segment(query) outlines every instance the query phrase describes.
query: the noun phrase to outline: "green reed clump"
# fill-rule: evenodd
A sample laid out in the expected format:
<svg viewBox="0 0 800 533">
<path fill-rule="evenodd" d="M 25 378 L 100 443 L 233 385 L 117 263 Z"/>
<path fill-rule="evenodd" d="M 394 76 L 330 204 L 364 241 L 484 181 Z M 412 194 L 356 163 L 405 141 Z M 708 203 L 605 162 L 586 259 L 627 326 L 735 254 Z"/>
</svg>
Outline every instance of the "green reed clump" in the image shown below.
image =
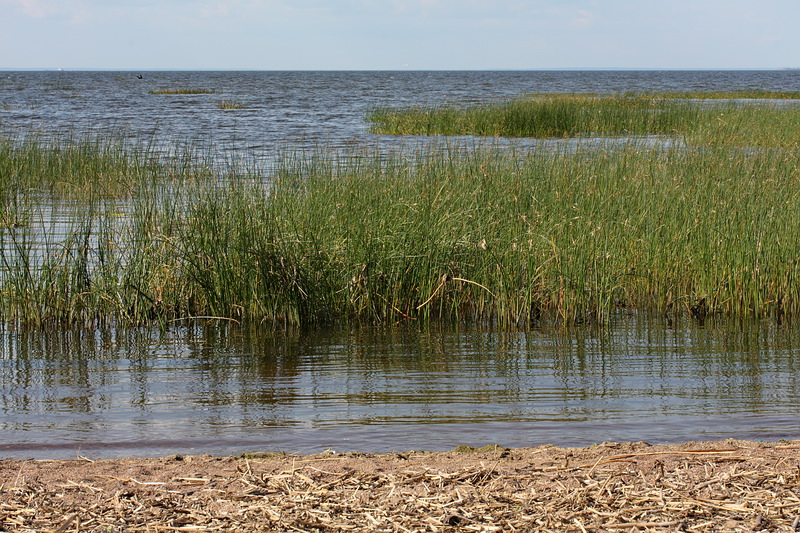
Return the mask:
<svg viewBox="0 0 800 533">
<path fill-rule="evenodd" d="M 663 135 L 678 137 L 682 143 L 692 146 L 736 147 L 744 151 L 765 148 L 797 149 L 800 138 L 800 106 L 778 104 L 770 101 L 744 104 L 718 96 L 717 101 L 695 102 L 671 96 L 631 95 L 567 95 L 545 96 L 497 104 L 460 108 L 376 109 L 367 118 L 374 123 L 373 131 L 398 135 L 425 134 L 495 136 L 524 136 L 546 138 L 586 135 L 600 136 Z M 690 93 L 679 93 L 687 97 Z"/>
<path fill-rule="evenodd" d="M 132 156 L 118 139 L 102 141 L 90 140 L 45 141 L 33 138 L 21 139 L 2 138 L 0 142 L 0 187 L 7 191 L 12 187 L 18 190 L 44 190 L 68 193 L 94 188 L 101 183 L 108 191 L 130 189 L 148 163 L 142 158 Z"/>
<path fill-rule="evenodd" d="M 98 194 L 117 195 L 129 192 L 136 181 L 143 179 L 149 166 L 146 156 L 132 156 L 119 139 L 47 141 L 35 138 L 22 138 L 0 137 L 0 228 L 15 228 L 28 225 L 33 205 L 49 195 L 60 197 L 79 197 Z"/>
<path fill-rule="evenodd" d="M 186 210 L 199 183 L 187 180 L 176 184 L 167 181 L 140 183 L 132 200 L 95 197 L 61 207 L 50 202 L 32 206 L 33 218 L 42 222 L 3 233 L 3 246 L 0 250 L 0 314 L 4 321 L 17 321 L 35 325 L 72 324 L 92 327 L 102 325 L 137 325 L 154 321 L 164 324 L 166 319 L 192 315 L 194 295 L 185 275 L 186 258 L 181 255 L 180 240 L 188 220 Z M 203 190 L 214 185 L 210 182 L 204 182 Z"/>
<path fill-rule="evenodd" d="M 800 210 L 800 163 L 798 151 L 778 149 L 745 151 L 723 145 L 675 150 L 647 150 L 633 143 L 612 150 L 592 149 L 523 153 L 491 148 L 430 147 L 413 154 L 342 153 L 289 154 L 267 184 L 244 174 L 185 181 L 178 188 L 168 182 L 140 182 L 120 218 L 119 203 L 103 197 L 77 211 L 65 236 L 44 239 L 31 228 L 4 229 L 0 261 L 0 312 L 2 319 L 42 324 L 160 323 L 200 316 L 285 325 L 310 325 L 341 321 L 373 323 L 444 320 L 465 320 L 523 327 L 543 317 L 565 322 L 604 321 L 615 308 L 631 307 L 673 314 L 724 313 L 733 316 L 795 315 L 800 309 L 800 230 L 794 219 Z"/>
<path fill-rule="evenodd" d="M 530 93 L 525 96 L 529 98 L 578 98 L 593 97 L 598 98 L 602 97 L 658 99 L 682 99 L 715 100 L 746 99 L 789 100 L 800 99 L 800 91 L 778 91 L 759 89 L 743 89 L 745 90 L 713 91 L 631 91 L 621 93 Z"/>
<path fill-rule="evenodd" d="M 795 100 L 800 99 L 800 91 L 776 91 L 757 89 L 749 89 L 747 90 L 719 91 L 684 91 L 664 92 L 642 93 L 644 95 L 661 98 L 688 99 L 758 99 L 781 100 Z"/>
<path fill-rule="evenodd" d="M 196 95 L 215 94 L 215 89 L 196 88 L 158 88 L 150 91 L 150 94 L 163 95 Z"/>
<path fill-rule="evenodd" d="M 656 134 L 673 134 L 691 130 L 704 113 L 704 107 L 694 103 L 641 96 L 599 96 L 574 94 L 515 99 L 511 101 L 466 107 L 447 107 L 402 109 L 378 108 L 369 113 L 367 120 L 373 123 L 373 132 L 403 135 L 418 134 L 497 136 L 546 138 L 586 135 L 603 136 Z"/>
<path fill-rule="evenodd" d="M 151 319 L 162 311 L 164 304 L 159 291 L 176 291 L 174 277 L 161 284 L 159 277 L 169 277 L 175 267 L 174 249 L 169 247 L 175 226 L 184 218 L 166 207 L 176 202 L 186 205 L 181 192 L 201 182 L 211 187 L 218 179 L 198 153 L 190 149 L 158 154 L 147 147 L 134 146 L 117 139 L 44 140 L 32 138 L 18 140 L 6 138 L 0 141 L 0 303 L 0 312 L 5 319 L 22 320 L 30 323 L 73 322 L 90 323 L 118 320 L 135 323 Z M 168 298 L 180 302 L 183 298 Z"/>
<path fill-rule="evenodd" d="M 237 189 L 204 203 L 201 220 L 215 221 L 194 226 L 191 239 L 194 272 L 212 312 L 292 323 L 315 323 L 338 319 L 378 322 L 444 319 L 489 320 L 516 326 L 546 315 L 566 321 L 603 320 L 615 307 L 626 306 L 677 313 L 723 312 L 737 316 L 795 313 L 800 303 L 795 285 L 800 251 L 791 220 L 799 202 L 797 159 L 793 154 L 763 154 L 740 158 L 728 151 L 651 153 L 632 147 L 617 153 L 551 154 L 526 158 L 493 150 L 422 153 L 412 161 L 364 157 L 348 161 L 320 158 L 286 164 L 272 184 L 267 199 Z"/>
<path fill-rule="evenodd" d="M 792 105 L 787 106 L 777 105 L 754 105 L 713 105 L 708 108 L 708 118 L 683 139 L 694 146 L 711 146 L 736 148 L 745 152 L 760 149 L 800 149 L 800 106 Z"/>
<path fill-rule="evenodd" d="M 0 193 L 5 198 L 22 193 L 28 194 L 32 192 L 53 194 L 60 197 L 117 196 L 130 195 L 141 183 L 194 179 L 202 175 L 207 178 L 210 171 L 201 154 L 192 148 L 174 149 L 169 152 L 157 152 L 152 145 L 130 144 L 121 136 L 113 136 L 105 138 L 84 136 L 80 138 L 55 139 L 0 137 Z"/>
<path fill-rule="evenodd" d="M 498 152 L 428 154 L 409 165 L 359 162 L 353 169 L 316 167 L 314 175 L 283 175 L 271 193 L 276 206 L 285 206 L 272 216 L 296 233 L 299 259 L 324 253 L 326 263 L 337 267 L 327 281 L 334 309 L 371 320 L 403 320 L 407 318 L 466 318 L 520 323 L 550 311 L 568 321 L 605 317 L 610 309 L 622 305 L 686 313 L 703 301 L 707 309 L 741 316 L 798 309 L 797 289 L 792 285 L 800 256 L 792 218 L 799 201 L 797 156 L 791 153 L 767 153 L 742 156 L 726 150 L 689 152 L 649 152 L 633 147 L 616 153 L 550 154 L 526 159 Z"/>
<path fill-rule="evenodd" d="M 685 140 L 698 144 L 787 147 L 796 145 L 800 110 L 800 106 L 775 104 L 771 102 L 744 105 L 731 99 L 764 93 L 714 93 L 704 102 L 692 101 L 693 93 L 667 93 L 651 95 L 543 95 L 499 103 L 459 108 L 455 107 L 401 109 L 383 108 L 373 110 L 367 117 L 373 124 L 373 132 L 401 135 L 420 134 L 496 136 L 548 138 L 582 136 L 679 135 Z M 779 93 L 787 98 L 793 93 Z"/>
</svg>

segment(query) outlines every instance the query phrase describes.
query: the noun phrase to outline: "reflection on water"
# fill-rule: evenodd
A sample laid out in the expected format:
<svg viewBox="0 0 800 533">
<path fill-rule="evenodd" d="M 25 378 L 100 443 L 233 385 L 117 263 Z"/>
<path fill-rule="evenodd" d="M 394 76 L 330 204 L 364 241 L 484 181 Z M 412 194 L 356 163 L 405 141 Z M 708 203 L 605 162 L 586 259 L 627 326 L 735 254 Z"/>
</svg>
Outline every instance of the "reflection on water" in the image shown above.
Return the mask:
<svg viewBox="0 0 800 533">
<path fill-rule="evenodd" d="M 620 318 L 611 330 L 500 332 L 480 330 L 339 330 L 280 334 L 216 325 L 174 327 L 163 333 L 153 330 L 70 331 L 44 334 L 3 331 L 0 343 L 0 456 L 71 456 L 78 452 L 99 455 L 149 455 L 192 451 L 236 453 L 246 450 L 320 451 L 325 449 L 373 451 L 449 448 L 461 443 L 521 446 L 544 444 L 577 445 L 609 440 L 647 440 L 654 443 L 711 438 L 798 438 L 796 414 L 800 410 L 799 331 L 766 324 L 712 327 L 689 324 L 673 327 L 634 316 Z"/>
</svg>

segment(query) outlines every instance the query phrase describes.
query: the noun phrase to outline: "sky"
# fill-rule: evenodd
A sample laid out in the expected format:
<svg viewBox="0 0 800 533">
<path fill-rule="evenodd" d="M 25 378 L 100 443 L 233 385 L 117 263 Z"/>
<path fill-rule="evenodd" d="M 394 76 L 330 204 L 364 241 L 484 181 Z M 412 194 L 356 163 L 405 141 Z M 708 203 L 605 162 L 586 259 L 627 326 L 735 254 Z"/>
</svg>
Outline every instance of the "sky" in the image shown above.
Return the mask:
<svg viewBox="0 0 800 533">
<path fill-rule="evenodd" d="M 0 69 L 91 69 L 134 70 L 167 69 L 212 70 L 463 70 L 510 69 L 763 69 L 800 67 L 800 0 L 270 0 L 0 0 Z"/>
</svg>

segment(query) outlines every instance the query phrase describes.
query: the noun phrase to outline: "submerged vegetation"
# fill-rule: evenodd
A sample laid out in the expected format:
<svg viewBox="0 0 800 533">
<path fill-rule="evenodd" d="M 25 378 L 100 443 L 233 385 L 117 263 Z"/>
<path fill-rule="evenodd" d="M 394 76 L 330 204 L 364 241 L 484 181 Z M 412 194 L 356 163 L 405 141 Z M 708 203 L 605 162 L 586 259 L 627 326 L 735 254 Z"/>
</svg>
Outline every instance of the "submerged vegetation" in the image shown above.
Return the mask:
<svg viewBox="0 0 800 533">
<path fill-rule="evenodd" d="M 181 152 L 168 157 L 120 142 L 8 140 L 0 142 L 0 322 L 83 325 L 161 323 L 199 316 L 290 325 L 345 321 L 375 323 L 445 320 L 490 322 L 509 327 L 525 327 L 539 320 L 604 321 L 613 309 L 625 307 L 670 314 L 792 317 L 800 311 L 800 163 L 798 111 L 792 107 L 693 107 L 671 116 L 650 112 L 647 124 L 662 124 L 665 132 L 693 126 L 672 148 L 646 148 L 632 140 L 608 150 L 591 143 L 581 148 L 518 152 L 491 147 L 437 146 L 390 155 L 378 152 L 289 154 L 266 183 L 256 171 L 212 171 L 201 155 Z M 634 130 L 645 105 L 635 99 L 610 125 Z"/>
<path fill-rule="evenodd" d="M 234 100 L 223 100 L 218 105 L 219 109 L 228 110 L 244 109 L 246 107 L 241 102 Z"/>
</svg>

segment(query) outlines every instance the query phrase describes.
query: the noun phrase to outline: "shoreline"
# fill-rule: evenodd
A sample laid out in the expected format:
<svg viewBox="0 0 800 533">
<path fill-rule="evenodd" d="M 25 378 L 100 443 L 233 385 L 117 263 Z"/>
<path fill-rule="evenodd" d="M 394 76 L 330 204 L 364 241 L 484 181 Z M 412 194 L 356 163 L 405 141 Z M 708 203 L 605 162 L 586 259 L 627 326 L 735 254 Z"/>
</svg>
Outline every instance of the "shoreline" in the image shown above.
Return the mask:
<svg viewBox="0 0 800 533">
<path fill-rule="evenodd" d="M 582 448 L 541 447 L 508 449 L 492 445 L 479 449 L 463 446 L 447 452 L 410 452 L 384 454 L 328 453 L 309 455 L 249 454 L 237 457 L 218 457 L 209 455 L 91 460 L 0 460 L 0 531 L 339 531 L 354 530 L 393 531 L 797 531 L 800 526 L 800 441 L 761 442 L 732 440 L 653 446 L 643 442 L 604 443 Z"/>
</svg>

